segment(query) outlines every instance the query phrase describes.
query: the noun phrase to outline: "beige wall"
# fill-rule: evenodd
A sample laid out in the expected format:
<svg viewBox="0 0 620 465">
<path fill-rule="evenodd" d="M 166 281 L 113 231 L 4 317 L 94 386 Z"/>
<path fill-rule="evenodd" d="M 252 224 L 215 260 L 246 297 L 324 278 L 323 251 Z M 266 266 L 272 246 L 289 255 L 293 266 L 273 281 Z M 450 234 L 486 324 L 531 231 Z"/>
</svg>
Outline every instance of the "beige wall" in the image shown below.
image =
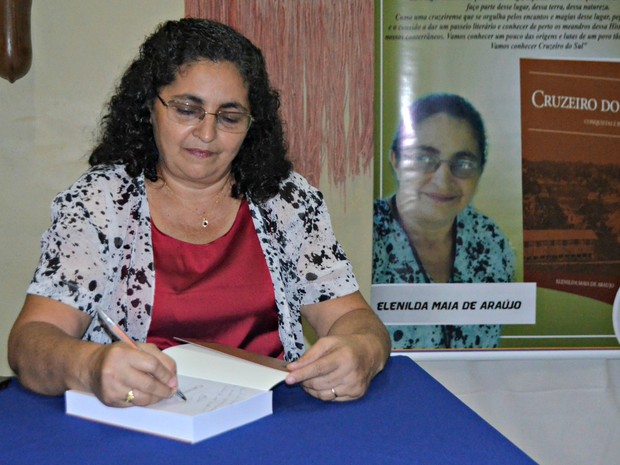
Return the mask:
<svg viewBox="0 0 620 465">
<path fill-rule="evenodd" d="M 49 205 L 53 196 L 72 182 L 86 167 L 85 157 L 91 145 L 93 132 L 103 104 L 110 95 L 113 85 L 145 36 L 162 20 L 182 17 L 184 13 L 183 0 L 112 0 L 89 2 L 78 0 L 33 1 L 32 17 L 33 64 L 28 74 L 13 84 L 0 78 L 0 236 L 2 240 L 0 251 L 0 294 L 2 298 L 0 313 L 0 374 L 10 374 L 6 356 L 6 343 L 9 330 L 22 304 L 26 289 L 37 261 L 39 237 L 49 222 Z M 370 280 L 369 268 L 371 213 L 371 179 L 369 174 L 349 183 L 346 196 L 338 189 L 321 186 L 325 193 L 337 234 L 351 258 L 365 294 L 369 298 Z"/>
<path fill-rule="evenodd" d="M 0 250 L 0 294 L 2 298 L 0 313 L 0 374 L 10 373 L 6 357 L 6 343 L 9 330 L 23 302 L 25 291 L 37 261 L 39 237 L 49 222 L 49 205 L 54 194 L 71 183 L 86 167 L 85 155 L 91 144 L 93 131 L 104 101 L 109 97 L 113 84 L 146 35 L 162 20 L 184 16 L 183 0 L 109 0 L 103 1 L 55 0 L 33 2 L 32 16 L 33 65 L 27 75 L 13 84 L 0 78 L 0 235 L 2 242 Z"/>
</svg>

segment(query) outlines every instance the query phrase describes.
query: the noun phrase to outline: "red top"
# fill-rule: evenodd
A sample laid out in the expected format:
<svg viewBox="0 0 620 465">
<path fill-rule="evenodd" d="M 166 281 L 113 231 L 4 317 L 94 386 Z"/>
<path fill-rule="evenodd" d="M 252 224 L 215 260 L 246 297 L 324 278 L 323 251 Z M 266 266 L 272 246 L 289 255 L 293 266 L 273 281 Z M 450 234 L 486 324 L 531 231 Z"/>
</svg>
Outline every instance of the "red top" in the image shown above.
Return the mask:
<svg viewBox="0 0 620 465">
<path fill-rule="evenodd" d="M 208 244 L 193 244 L 184 242 L 165 235 L 152 224 L 152 229 L 156 283 L 152 320 L 147 340 L 162 349 L 178 344 L 172 337 L 195 338 L 241 348 L 264 355 L 283 358 L 283 349 L 278 333 L 278 317 L 271 277 L 254 227 L 247 201 L 243 200 L 231 229 L 223 236 Z"/>
</svg>

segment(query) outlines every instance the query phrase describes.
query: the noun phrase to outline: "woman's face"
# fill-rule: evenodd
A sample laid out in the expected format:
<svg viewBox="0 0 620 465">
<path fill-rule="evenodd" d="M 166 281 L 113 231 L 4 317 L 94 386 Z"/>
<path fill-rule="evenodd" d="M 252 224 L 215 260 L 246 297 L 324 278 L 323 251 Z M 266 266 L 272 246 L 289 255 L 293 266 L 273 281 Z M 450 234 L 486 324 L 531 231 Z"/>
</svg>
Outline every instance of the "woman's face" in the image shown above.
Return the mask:
<svg viewBox="0 0 620 465">
<path fill-rule="evenodd" d="M 417 125 L 411 137 L 403 137 L 400 159 L 397 163 L 394 153 L 391 154 L 391 160 L 398 179 L 397 203 L 402 220 L 406 223 L 414 223 L 421 228 L 446 228 L 451 226 L 455 217 L 470 203 L 475 192 L 480 176 L 480 169 L 473 176 L 465 179 L 457 177 L 451 172 L 449 161 L 456 158 L 476 160 L 480 164 L 482 157 L 470 125 L 466 120 L 455 118 L 445 113 L 438 113 L 426 119 Z M 415 170 L 413 166 L 413 156 L 426 155 L 438 156 L 443 161 L 436 171 L 428 173 Z"/>
<path fill-rule="evenodd" d="M 236 66 L 230 62 L 214 62 L 206 60 L 188 64 L 182 67 L 172 83 L 160 89 L 159 94 L 164 102 L 174 101 L 200 106 L 209 113 L 195 125 L 189 126 L 175 122 L 167 116 L 168 109 L 158 98 L 154 100 L 151 119 L 153 126 L 154 136 L 159 152 L 158 167 L 165 180 L 173 177 L 178 181 L 199 186 L 212 184 L 228 175 L 232 165 L 247 133 L 232 133 L 218 130 L 214 114 L 221 110 L 245 112 L 250 112 L 247 88 Z"/>
</svg>

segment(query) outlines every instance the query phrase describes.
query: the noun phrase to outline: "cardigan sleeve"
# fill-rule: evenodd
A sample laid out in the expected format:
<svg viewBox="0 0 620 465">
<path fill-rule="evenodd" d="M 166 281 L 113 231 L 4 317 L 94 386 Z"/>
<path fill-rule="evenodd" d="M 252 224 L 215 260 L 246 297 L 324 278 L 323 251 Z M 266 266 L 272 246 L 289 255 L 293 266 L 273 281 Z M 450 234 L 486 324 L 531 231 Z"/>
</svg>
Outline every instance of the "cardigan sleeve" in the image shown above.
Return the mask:
<svg viewBox="0 0 620 465">
<path fill-rule="evenodd" d="M 327 208 L 321 193 L 299 175 L 295 175 L 282 185 L 281 196 L 283 200 L 282 214 L 277 216 L 284 231 L 283 242 L 287 255 L 288 283 L 293 287 L 301 305 L 316 303 L 349 294 L 358 290 L 358 285 L 351 266 L 340 244 L 335 237 Z"/>
<path fill-rule="evenodd" d="M 27 293 L 51 298 L 88 313 L 92 316 L 96 313 L 94 303 L 102 300 L 105 283 L 108 278 L 105 263 L 102 257 L 106 256 L 109 246 L 105 232 L 97 223 L 91 211 L 103 208 L 100 204 L 101 194 L 90 186 L 90 175 L 85 175 L 72 186 L 55 197 L 51 207 L 51 225 L 43 234 L 40 242 L 41 252 L 38 265 Z"/>
<path fill-rule="evenodd" d="M 149 325 L 154 286 L 154 275 L 150 234 L 150 219 L 142 181 L 128 177 L 122 166 L 93 167 L 69 188 L 57 195 L 52 204 L 52 224 L 42 236 L 39 263 L 27 293 L 52 298 L 94 316 L 99 305 L 135 340 L 145 340 Z M 110 342 L 111 338 L 94 317 L 83 338 L 97 342 Z"/>
</svg>

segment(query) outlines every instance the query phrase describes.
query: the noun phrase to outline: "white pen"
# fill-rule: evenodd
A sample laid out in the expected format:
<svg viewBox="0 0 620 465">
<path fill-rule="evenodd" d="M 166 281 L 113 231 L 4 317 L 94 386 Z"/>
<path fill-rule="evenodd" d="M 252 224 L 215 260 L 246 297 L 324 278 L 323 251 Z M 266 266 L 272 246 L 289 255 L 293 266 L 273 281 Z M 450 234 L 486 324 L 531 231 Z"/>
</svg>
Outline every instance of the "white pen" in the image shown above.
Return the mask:
<svg viewBox="0 0 620 465">
<path fill-rule="evenodd" d="M 118 340 L 127 344 L 136 350 L 140 350 L 136 343 L 109 317 L 101 308 L 98 308 L 97 311 L 99 317 L 104 324 L 108 329 Z M 178 397 L 185 401 L 187 401 L 186 397 L 181 391 L 177 389 L 175 393 Z"/>
</svg>

